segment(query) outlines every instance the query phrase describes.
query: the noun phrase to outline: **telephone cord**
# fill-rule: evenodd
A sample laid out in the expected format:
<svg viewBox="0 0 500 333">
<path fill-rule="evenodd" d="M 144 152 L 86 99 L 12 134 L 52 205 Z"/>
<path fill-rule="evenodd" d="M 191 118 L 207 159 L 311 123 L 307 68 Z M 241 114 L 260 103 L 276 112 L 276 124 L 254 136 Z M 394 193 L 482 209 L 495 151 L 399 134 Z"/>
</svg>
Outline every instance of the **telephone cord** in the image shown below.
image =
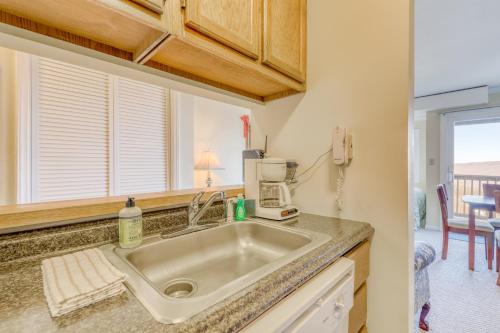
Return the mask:
<svg viewBox="0 0 500 333">
<path fill-rule="evenodd" d="M 318 157 L 312 165 L 302 172 L 296 176 L 294 177 L 297 178 L 298 178 L 302 176 L 308 172 L 313 168 L 314 168 L 319 161 L 326 155 L 332 151 L 332 150 L 331 146 L 329 149 Z"/>
<path fill-rule="evenodd" d="M 336 206 L 338 211 L 342 211 L 343 207 L 343 200 L 342 200 L 344 184 L 344 177 L 343 166 L 339 166 L 338 170 L 339 174 L 337 180 L 337 185 L 336 202 Z"/>
</svg>

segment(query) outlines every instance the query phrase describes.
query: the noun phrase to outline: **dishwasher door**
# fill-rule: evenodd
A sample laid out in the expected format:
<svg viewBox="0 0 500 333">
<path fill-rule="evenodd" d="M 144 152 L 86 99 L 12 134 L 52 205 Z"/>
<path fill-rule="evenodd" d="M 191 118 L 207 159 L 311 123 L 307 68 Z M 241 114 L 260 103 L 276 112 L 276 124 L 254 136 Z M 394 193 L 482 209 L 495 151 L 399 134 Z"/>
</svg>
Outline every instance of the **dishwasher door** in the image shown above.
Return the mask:
<svg viewBox="0 0 500 333">
<path fill-rule="evenodd" d="M 308 333 L 312 332 L 337 333 L 347 333 L 348 325 L 348 319 L 349 311 L 353 305 L 354 280 L 352 275 L 347 275 L 341 282 L 331 288 L 324 294 L 309 308 L 305 311 L 283 331 L 286 333 Z"/>
<path fill-rule="evenodd" d="M 354 263 L 346 258 L 341 258 L 336 262 L 273 307 L 242 331 L 246 333 L 261 332 L 306 333 L 348 333 L 348 326 L 349 312 L 353 305 L 354 283 Z"/>
</svg>

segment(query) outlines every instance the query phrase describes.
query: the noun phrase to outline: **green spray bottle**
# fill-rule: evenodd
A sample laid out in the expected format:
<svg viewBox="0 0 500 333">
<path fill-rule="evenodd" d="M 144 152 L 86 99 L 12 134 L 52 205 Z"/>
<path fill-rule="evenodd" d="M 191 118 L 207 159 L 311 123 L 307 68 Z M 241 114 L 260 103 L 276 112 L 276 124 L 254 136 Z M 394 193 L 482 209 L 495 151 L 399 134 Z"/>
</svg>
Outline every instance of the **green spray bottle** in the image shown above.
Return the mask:
<svg viewBox="0 0 500 333">
<path fill-rule="evenodd" d="M 247 218 L 246 217 L 245 201 L 242 194 L 239 194 L 237 198 L 236 214 L 235 219 L 237 221 L 243 221 Z"/>
</svg>

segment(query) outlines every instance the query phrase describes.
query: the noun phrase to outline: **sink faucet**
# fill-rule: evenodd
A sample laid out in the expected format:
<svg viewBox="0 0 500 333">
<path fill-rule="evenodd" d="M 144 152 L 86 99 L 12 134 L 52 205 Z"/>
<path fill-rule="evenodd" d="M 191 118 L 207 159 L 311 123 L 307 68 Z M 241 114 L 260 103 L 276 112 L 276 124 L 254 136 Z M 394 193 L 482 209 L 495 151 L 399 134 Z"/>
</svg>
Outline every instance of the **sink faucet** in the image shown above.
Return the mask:
<svg viewBox="0 0 500 333">
<path fill-rule="evenodd" d="M 191 202 L 189 206 L 188 213 L 188 223 L 189 227 L 197 226 L 199 221 L 217 198 L 220 198 L 224 202 L 223 206 L 225 210 L 226 208 L 225 198 L 225 194 L 223 191 L 219 191 L 212 193 L 208 200 L 204 204 L 200 209 L 199 204 L 201 199 L 205 192 L 201 191 L 195 195 Z"/>
<path fill-rule="evenodd" d="M 188 210 L 188 224 L 187 228 L 179 231 L 171 232 L 164 232 L 160 235 L 162 239 L 163 238 L 172 238 L 183 235 L 207 229 L 214 227 L 219 225 L 219 223 L 211 223 L 200 225 L 198 225 L 199 220 L 200 220 L 213 203 L 218 197 L 224 201 L 224 209 L 226 209 L 226 202 L 225 193 L 222 191 L 212 193 L 208 200 L 204 204 L 200 209 L 199 205 L 200 201 L 203 196 L 205 192 L 201 191 L 195 195 L 190 204 Z M 223 214 L 226 215 L 226 210 Z"/>
</svg>

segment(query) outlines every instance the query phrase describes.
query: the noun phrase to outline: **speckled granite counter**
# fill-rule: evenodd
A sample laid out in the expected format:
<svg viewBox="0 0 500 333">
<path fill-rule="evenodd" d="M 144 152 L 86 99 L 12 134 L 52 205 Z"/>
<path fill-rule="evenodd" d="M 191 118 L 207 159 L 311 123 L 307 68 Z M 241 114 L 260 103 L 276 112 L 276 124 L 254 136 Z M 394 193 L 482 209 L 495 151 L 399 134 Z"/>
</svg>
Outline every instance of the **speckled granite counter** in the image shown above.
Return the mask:
<svg viewBox="0 0 500 333">
<path fill-rule="evenodd" d="M 325 267 L 330 264 L 360 242 L 372 235 L 374 229 L 367 223 L 349 221 L 306 214 L 302 214 L 299 218 L 286 224 L 290 226 L 330 234 L 332 240 L 262 279 L 234 295 L 183 323 L 175 325 L 159 324 L 130 292 L 74 312 L 53 320 L 49 315 L 42 288 L 40 261 L 42 257 L 18 259 L 0 264 L 0 332 L 173 332 L 235 332 L 242 328 Z"/>
</svg>

